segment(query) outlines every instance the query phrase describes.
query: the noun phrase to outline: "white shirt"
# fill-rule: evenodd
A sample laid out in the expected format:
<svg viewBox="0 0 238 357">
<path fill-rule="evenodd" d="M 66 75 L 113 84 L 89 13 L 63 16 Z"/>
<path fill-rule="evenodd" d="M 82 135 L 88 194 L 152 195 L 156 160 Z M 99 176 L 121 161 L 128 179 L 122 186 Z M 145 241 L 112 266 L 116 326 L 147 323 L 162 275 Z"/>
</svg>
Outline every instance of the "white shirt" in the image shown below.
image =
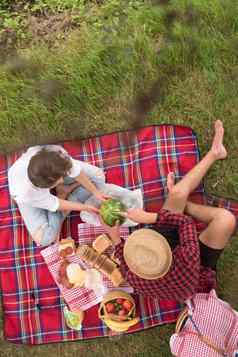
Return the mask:
<svg viewBox="0 0 238 357">
<path fill-rule="evenodd" d="M 18 203 L 23 203 L 28 205 L 34 207 L 45 209 L 53 212 L 57 210 L 59 206 L 59 199 L 51 193 L 49 188 L 39 188 L 33 185 L 29 179 L 28 176 L 27 170 L 31 157 L 35 155 L 39 151 L 43 148 L 53 151 L 61 151 L 70 158 L 72 163 L 72 167 L 70 171 L 68 176 L 75 178 L 80 174 L 81 170 L 81 165 L 80 161 L 74 159 L 67 153 L 63 147 L 56 145 L 46 145 L 42 146 L 37 146 L 31 147 L 24 153 L 21 156 L 10 168 L 8 172 L 8 177 L 10 194 L 14 200 Z"/>
</svg>

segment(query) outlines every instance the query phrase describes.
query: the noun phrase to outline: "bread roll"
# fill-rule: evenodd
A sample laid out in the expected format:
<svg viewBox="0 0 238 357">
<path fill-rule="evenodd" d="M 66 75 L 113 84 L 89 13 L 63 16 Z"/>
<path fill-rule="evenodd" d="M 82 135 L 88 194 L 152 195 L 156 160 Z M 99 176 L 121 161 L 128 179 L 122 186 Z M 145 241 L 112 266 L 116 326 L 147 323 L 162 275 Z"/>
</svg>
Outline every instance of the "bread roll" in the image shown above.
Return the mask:
<svg viewBox="0 0 238 357">
<path fill-rule="evenodd" d="M 58 249 L 60 257 L 64 258 L 70 256 L 74 255 L 75 253 L 75 243 L 73 239 L 69 237 L 70 238 L 62 239 L 59 243 L 59 247 Z"/>
<path fill-rule="evenodd" d="M 112 245 L 112 242 L 109 237 L 105 234 L 101 234 L 94 240 L 92 245 L 95 250 L 100 254 L 102 253 L 108 248 Z"/>
</svg>

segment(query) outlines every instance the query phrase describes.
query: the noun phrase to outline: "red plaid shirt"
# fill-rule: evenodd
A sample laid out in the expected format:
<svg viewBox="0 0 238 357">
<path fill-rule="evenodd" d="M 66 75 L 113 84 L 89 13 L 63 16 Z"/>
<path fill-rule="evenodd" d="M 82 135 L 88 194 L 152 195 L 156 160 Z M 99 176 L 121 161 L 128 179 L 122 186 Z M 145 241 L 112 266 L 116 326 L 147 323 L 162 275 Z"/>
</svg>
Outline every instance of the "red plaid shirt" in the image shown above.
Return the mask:
<svg viewBox="0 0 238 357">
<path fill-rule="evenodd" d="M 174 299 L 182 302 L 187 299 L 192 297 L 195 293 L 202 292 L 207 292 L 216 287 L 216 274 L 211 268 L 207 268 L 200 265 L 200 251 L 198 237 L 195 224 L 192 218 L 183 214 L 176 214 L 163 209 L 159 212 L 157 226 L 162 227 L 164 226 L 178 229 L 180 243 L 173 251 L 173 260 L 172 265 L 168 273 L 160 279 L 150 280 L 143 279 L 131 272 L 125 262 L 123 255 L 123 241 L 116 247 L 115 256 L 121 261 L 120 269 L 128 283 L 134 288 L 135 292 L 144 295 L 150 295 L 155 296 L 160 299 Z"/>
</svg>

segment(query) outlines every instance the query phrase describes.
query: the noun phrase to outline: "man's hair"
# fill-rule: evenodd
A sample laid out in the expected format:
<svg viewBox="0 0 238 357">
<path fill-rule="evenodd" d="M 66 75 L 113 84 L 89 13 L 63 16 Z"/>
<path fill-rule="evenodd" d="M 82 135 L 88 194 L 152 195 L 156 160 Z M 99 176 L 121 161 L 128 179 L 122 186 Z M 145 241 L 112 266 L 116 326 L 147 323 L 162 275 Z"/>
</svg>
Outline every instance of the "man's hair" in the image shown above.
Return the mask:
<svg viewBox="0 0 238 357">
<path fill-rule="evenodd" d="M 44 148 L 35 154 L 30 160 L 28 167 L 28 176 L 30 180 L 36 187 L 43 188 L 49 188 L 53 186 L 60 178 L 67 176 L 68 172 L 72 168 L 72 164 L 70 158 L 66 156 L 60 151 L 50 151 Z"/>
</svg>

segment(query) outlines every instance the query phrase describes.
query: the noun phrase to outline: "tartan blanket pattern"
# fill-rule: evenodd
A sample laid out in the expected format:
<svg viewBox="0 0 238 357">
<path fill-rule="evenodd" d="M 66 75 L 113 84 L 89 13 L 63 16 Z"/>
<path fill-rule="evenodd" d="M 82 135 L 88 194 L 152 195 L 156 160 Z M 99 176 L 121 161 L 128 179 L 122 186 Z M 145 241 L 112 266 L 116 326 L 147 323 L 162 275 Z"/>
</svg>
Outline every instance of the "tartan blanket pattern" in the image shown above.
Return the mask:
<svg viewBox="0 0 238 357">
<path fill-rule="evenodd" d="M 78 288 L 68 289 L 64 287 L 58 283 L 58 273 L 61 260 L 58 253 L 58 242 L 40 251 L 43 257 L 53 278 L 60 290 L 62 295 L 70 310 L 77 309 L 86 310 L 102 301 L 103 295 L 109 290 L 113 289 L 114 287 L 110 279 L 103 274 L 101 274 L 103 289 L 104 293 L 99 292 L 95 292 L 91 289 L 84 287 Z M 81 244 L 87 244 L 91 246 L 94 239 L 99 235 L 106 232 L 100 227 L 96 227 L 83 223 L 78 225 L 79 234 L 78 243 Z M 68 258 L 68 261 L 79 264 L 83 270 L 91 268 L 76 255 L 72 255 L 74 256 Z M 131 287 L 126 282 L 120 285 L 120 289 L 128 292 L 129 293 L 133 293 L 133 288 Z M 127 238 L 129 234 L 129 231 L 127 227 L 121 227 L 120 234 L 122 238 Z"/>
<path fill-rule="evenodd" d="M 110 332 L 97 316 L 97 306 L 93 306 L 87 311 L 81 331 L 74 331 L 67 328 L 63 315 L 64 304 L 59 291 L 40 253 L 41 249 L 34 244 L 30 239 L 17 208 L 9 195 L 7 176 L 7 170 L 19 156 L 21 152 L 6 156 L 0 156 L 0 253 L 0 283 L 4 316 L 4 334 L 6 339 L 15 343 L 38 344 L 108 336 Z M 62 144 L 72 157 L 97 165 L 105 170 L 107 182 L 123 186 L 132 189 L 141 188 L 143 193 L 145 208 L 150 211 L 159 209 L 162 205 L 166 193 L 166 177 L 169 171 L 174 171 L 177 179 L 181 178 L 199 161 L 199 153 L 197 145 L 196 136 L 191 128 L 181 126 L 161 125 L 142 128 L 135 131 L 127 131 L 109 134 L 84 140 L 80 142 L 66 142 Z M 181 305 L 174 301 L 160 301 L 135 295 L 137 311 L 141 321 L 127 332 L 133 332 L 149 328 L 160 324 L 174 322 L 181 310 Z M 77 240 L 80 218 L 78 213 L 71 213 L 64 223 L 60 238 L 72 237 Z M 215 204 L 226 207 L 238 216 L 238 202 L 217 199 Z M 198 202 L 208 202 L 202 184 L 193 195 L 193 199 Z M 198 228 L 203 226 L 198 224 Z"/>
</svg>

